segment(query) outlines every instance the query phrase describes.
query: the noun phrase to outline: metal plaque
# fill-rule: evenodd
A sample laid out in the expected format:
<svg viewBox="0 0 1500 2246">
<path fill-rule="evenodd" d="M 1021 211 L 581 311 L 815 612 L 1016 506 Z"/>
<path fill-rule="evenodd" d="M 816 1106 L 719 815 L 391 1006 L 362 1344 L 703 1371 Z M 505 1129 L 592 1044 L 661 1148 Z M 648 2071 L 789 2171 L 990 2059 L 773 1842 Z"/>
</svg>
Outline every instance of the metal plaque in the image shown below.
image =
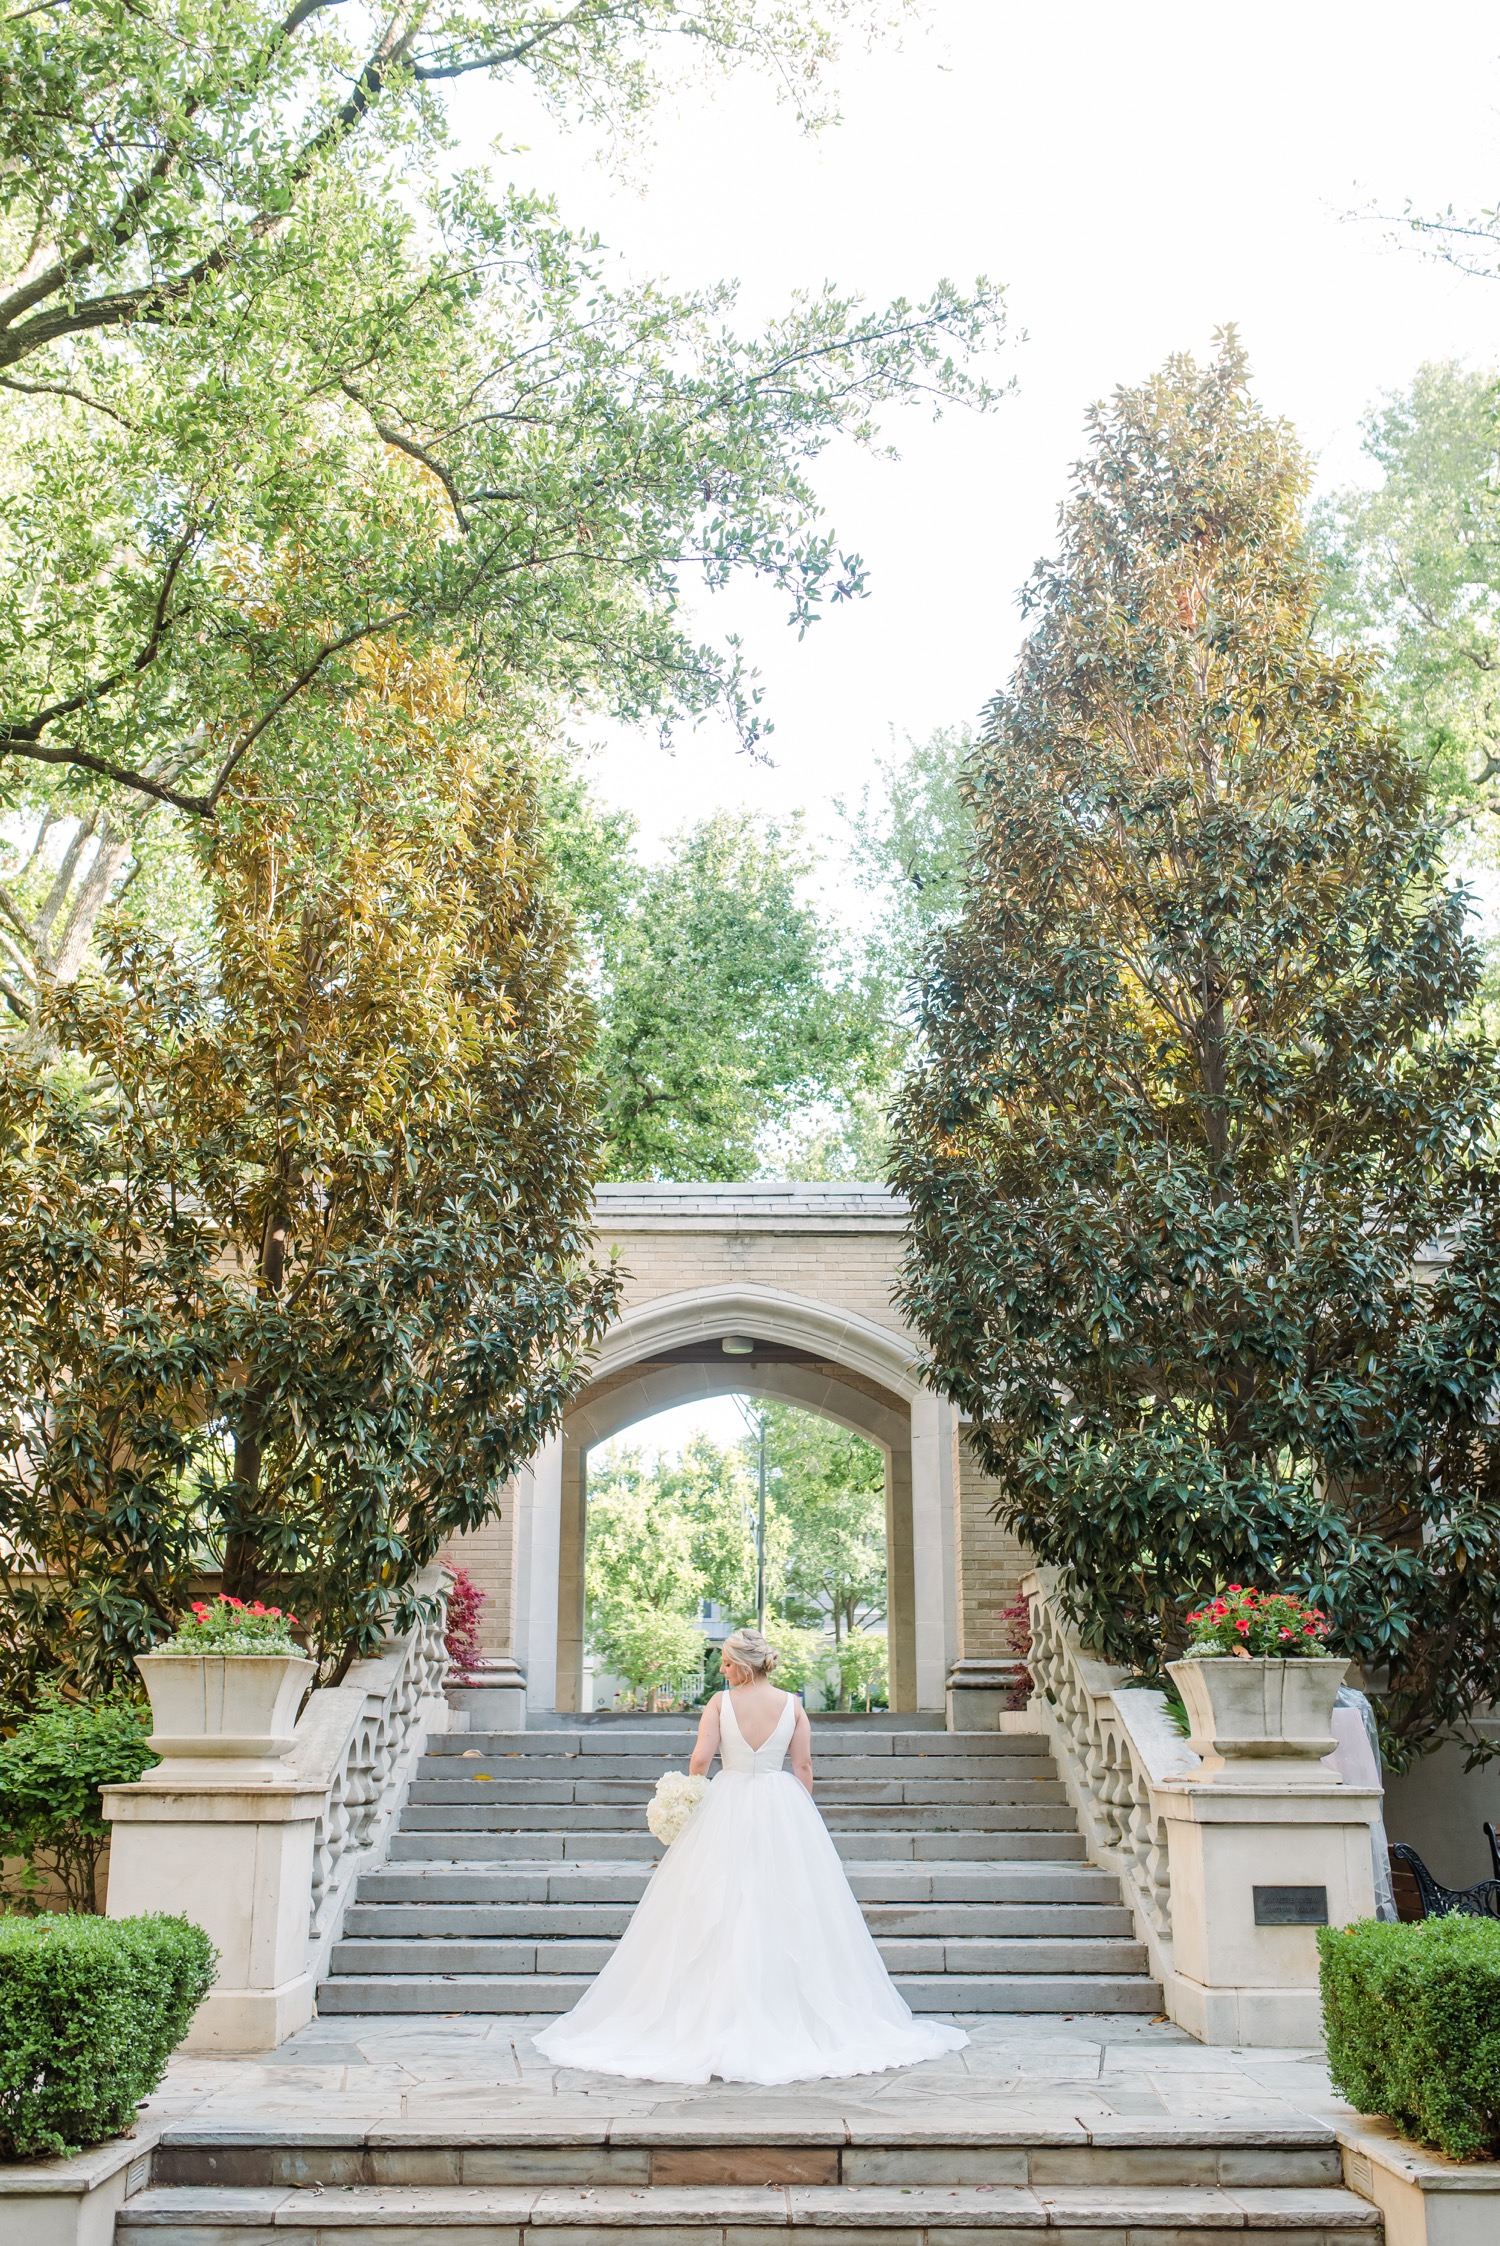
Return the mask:
<svg viewBox="0 0 1500 2246">
<path fill-rule="evenodd" d="M 1323 1886 L 1286 1886 L 1254 1885 L 1254 1923 L 1258 1926 L 1323 1926 L 1329 1923 L 1327 1888 Z"/>
</svg>

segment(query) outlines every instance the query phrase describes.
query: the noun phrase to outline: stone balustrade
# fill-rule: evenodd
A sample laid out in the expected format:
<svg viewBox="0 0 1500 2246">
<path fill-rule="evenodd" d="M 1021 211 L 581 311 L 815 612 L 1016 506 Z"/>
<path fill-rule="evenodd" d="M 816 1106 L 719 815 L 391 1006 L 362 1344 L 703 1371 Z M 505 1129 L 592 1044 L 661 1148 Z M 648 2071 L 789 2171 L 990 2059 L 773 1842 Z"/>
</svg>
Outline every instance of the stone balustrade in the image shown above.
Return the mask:
<svg viewBox="0 0 1500 2246">
<path fill-rule="evenodd" d="M 427 1737 L 454 1725 L 443 1690 L 447 1664 L 443 1641 L 446 1571 L 434 1566 L 418 1582 L 423 1615 L 411 1632 L 389 1641 L 378 1656 L 353 1664 L 340 1685 L 312 1692 L 298 1721 L 292 1748 L 270 1778 L 155 1776 L 102 1790 L 112 1830 L 108 1914 L 117 1917 L 148 1911 L 179 1912 L 206 1929 L 220 1953 L 219 1978 L 194 2023 L 187 2048 L 229 2053 L 271 2049 L 312 2018 L 315 1995 L 359 1873 L 381 1859 Z"/>
<path fill-rule="evenodd" d="M 1347 1785 L 1330 1770 L 1288 1761 L 1281 1776 L 1273 1763 L 1251 1781 L 1208 1780 L 1199 1756 L 1175 1728 L 1163 1693 L 1127 1685 L 1127 1672 L 1099 1660 L 1083 1646 L 1058 1597 L 1052 1570 L 1037 1570 L 1022 1583 L 1031 1615 L 1032 1714 L 1047 1735 L 1093 1862 L 1119 1876 L 1170 2019 L 1204 2041 L 1235 2045 L 1307 2046 L 1321 2039 L 1315 1923 L 1341 1924 L 1375 1915 L 1370 1829 L 1380 1812 L 1380 1790 Z"/>
</svg>

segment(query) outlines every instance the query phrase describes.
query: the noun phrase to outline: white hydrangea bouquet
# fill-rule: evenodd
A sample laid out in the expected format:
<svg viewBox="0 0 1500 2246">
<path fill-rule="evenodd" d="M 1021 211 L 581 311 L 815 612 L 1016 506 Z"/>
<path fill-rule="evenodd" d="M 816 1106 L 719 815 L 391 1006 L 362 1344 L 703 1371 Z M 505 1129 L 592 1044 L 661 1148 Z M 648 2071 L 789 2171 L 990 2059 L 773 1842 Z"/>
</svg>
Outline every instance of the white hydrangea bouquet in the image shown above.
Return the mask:
<svg viewBox="0 0 1500 2246">
<path fill-rule="evenodd" d="M 647 1808 L 647 1822 L 651 1832 L 664 1846 L 670 1846 L 690 1821 L 709 1789 L 706 1778 L 668 1771 L 659 1778 L 653 1798 Z"/>
</svg>

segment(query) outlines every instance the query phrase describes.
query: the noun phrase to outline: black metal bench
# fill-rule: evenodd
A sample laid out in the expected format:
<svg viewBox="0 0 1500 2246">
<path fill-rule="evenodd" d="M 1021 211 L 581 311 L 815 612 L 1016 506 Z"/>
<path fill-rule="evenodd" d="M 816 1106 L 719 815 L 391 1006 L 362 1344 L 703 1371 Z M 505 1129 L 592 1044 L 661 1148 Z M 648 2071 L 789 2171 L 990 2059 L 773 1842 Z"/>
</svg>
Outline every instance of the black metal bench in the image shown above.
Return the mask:
<svg viewBox="0 0 1500 2246">
<path fill-rule="evenodd" d="M 1463 1890 L 1450 1890 L 1436 1880 L 1416 1851 L 1407 1844 L 1398 1843 L 1391 1846 L 1390 1853 L 1394 1878 L 1399 1867 L 1414 1883 L 1420 1903 L 1420 1916 L 1424 1918 L 1452 1915 L 1466 1915 L 1500 1920 L 1500 1875 Z M 1487 1827 L 1493 1850 L 1496 1845 L 1492 1828 Z"/>
</svg>

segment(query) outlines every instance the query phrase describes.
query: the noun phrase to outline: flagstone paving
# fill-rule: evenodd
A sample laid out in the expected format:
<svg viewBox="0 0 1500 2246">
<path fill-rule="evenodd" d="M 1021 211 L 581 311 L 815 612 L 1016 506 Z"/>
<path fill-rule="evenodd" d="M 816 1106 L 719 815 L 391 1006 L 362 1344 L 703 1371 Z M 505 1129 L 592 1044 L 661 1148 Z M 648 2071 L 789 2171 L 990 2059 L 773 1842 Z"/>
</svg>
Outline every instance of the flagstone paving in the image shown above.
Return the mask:
<svg viewBox="0 0 1500 2246">
<path fill-rule="evenodd" d="M 176 2057 L 145 2113 L 149 2119 L 247 2125 L 269 2123 L 582 2119 L 679 2116 L 685 2123 L 753 2119 L 796 2130 L 841 2118 L 998 2121 L 1021 2126 L 1100 2121 L 1115 2115 L 1134 2124 L 1296 2119 L 1305 2116 L 1336 2123 L 1350 2111 L 1333 2096 L 1320 2051 L 1203 2047 L 1166 2022 L 1107 2016 L 958 2016 L 971 2038 L 967 2050 L 891 2073 L 788 2086 L 639 2084 L 556 2066 L 534 2050 L 541 2017 L 340 2016 L 316 2021 L 270 2055 L 247 2058 Z"/>
</svg>

